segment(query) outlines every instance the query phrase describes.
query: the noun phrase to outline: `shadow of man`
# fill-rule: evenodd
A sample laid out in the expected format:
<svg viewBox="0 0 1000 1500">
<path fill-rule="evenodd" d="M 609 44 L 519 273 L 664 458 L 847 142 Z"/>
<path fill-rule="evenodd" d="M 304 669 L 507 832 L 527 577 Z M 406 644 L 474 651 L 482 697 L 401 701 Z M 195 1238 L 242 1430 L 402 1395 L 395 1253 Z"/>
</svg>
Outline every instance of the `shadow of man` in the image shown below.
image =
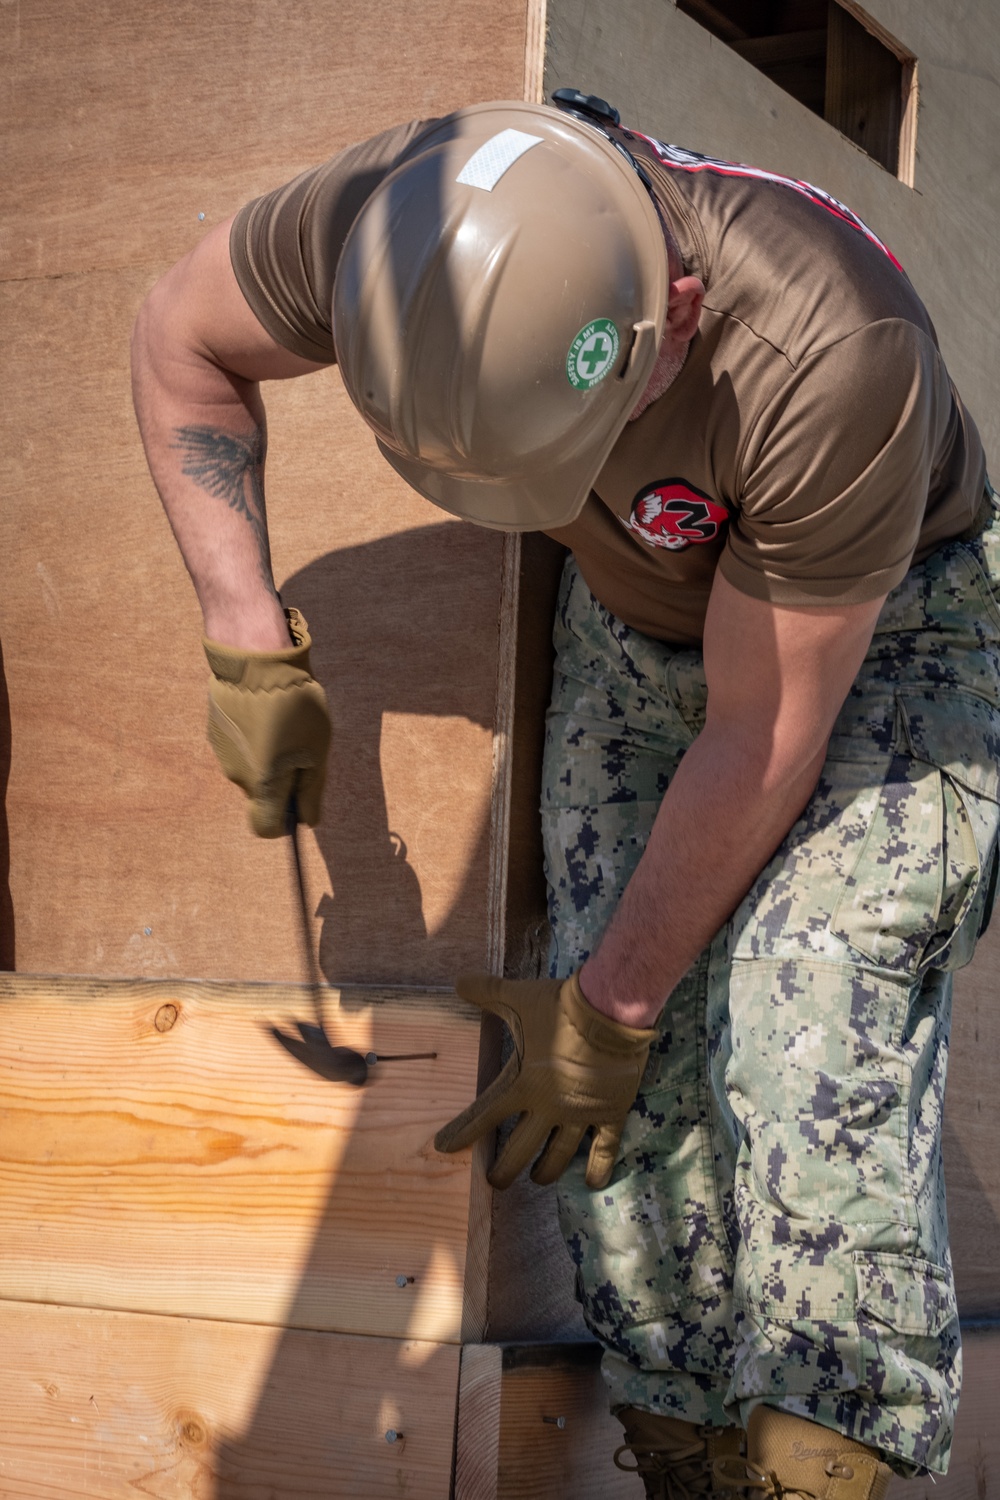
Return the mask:
<svg viewBox="0 0 1000 1500">
<path fill-rule="evenodd" d="M 501 535 L 453 521 L 394 534 L 322 556 L 283 582 L 282 597 L 302 611 L 310 625 L 313 671 L 327 691 L 334 728 L 323 820 L 314 833 L 329 875 L 330 889 L 317 904 L 323 917 L 319 964 L 328 983 L 420 987 L 448 984 L 462 967 L 483 967 L 486 955 L 489 866 L 489 752 L 483 764 L 441 763 L 433 773 L 441 793 L 432 806 L 407 804 L 407 817 L 432 821 L 445 844 L 456 846 L 443 877 L 446 917 L 430 931 L 425 917 L 426 887 L 436 874 L 411 864 L 403 835 L 391 827 L 382 770 L 383 727 L 386 714 L 462 719 L 492 731 L 495 714 Z M 447 1494 L 458 1357 L 455 1344 L 416 1346 L 393 1338 L 329 1338 L 325 1332 L 352 1326 L 340 1253 L 346 1235 L 364 1232 L 355 1192 L 342 1185 L 367 1180 L 375 1192 L 392 1194 L 393 1164 L 370 1162 L 372 1089 L 391 1087 L 389 1076 L 366 1083 L 350 1138 L 334 1175 L 247 1423 L 242 1432 L 221 1435 L 206 1463 L 213 1496 L 353 1494 L 360 1475 L 371 1486 L 405 1487 L 414 1461 L 433 1493 Z M 384 1242 L 371 1245 L 372 1262 L 386 1265 L 386 1291 L 407 1303 L 388 1271 L 403 1264 L 420 1288 L 443 1256 L 458 1276 L 466 1244 L 424 1235 L 421 1256 L 405 1255 Z M 440 1408 L 444 1446 L 412 1434 L 407 1455 L 386 1445 L 384 1412 L 423 1404 L 432 1397 Z M 447 821 L 450 779 L 455 778 L 454 808 L 477 808 L 475 827 Z M 428 1198 L 437 1175 L 466 1170 L 431 1154 Z M 427 1101 L 409 1128 L 431 1136 Z M 428 781 L 426 773 L 406 780 L 408 797 Z M 421 756 L 420 727 L 415 725 L 411 754 Z M 339 1363 L 364 1360 L 352 1377 Z"/>
<path fill-rule="evenodd" d="M 435 869 L 415 871 L 404 832 L 390 828 L 381 758 L 385 714 L 462 718 L 492 731 L 495 705 L 500 535 L 454 521 L 406 531 L 322 556 L 283 583 L 282 596 L 305 613 L 313 640 L 312 669 L 327 691 L 334 728 L 323 819 L 314 832 L 329 875 L 330 887 L 316 907 L 323 918 L 319 955 L 321 970 L 330 983 L 448 984 L 462 967 L 481 967 L 485 959 L 488 886 L 488 796 L 477 827 L 470 827 L 460 814 L 469 804 L 469 769 L 461 764 L 442 765 L 435 774 L 438 805 L 448 807 L 447 777 L 456 783 L 454 850 L 466 850 L 465 871 L 450 868 L 439 877 L 448 911 L 444 921 L 428 932 L 425 887 L 439 878 Z M 434 772 L 427 761 L 409 783 L 414 790 Z M 406 809 L 415 825 L 434 814 L 422 806 Z M 423 751 L 416 731 L 411 752 L 418 761 Z"/>
</svg>

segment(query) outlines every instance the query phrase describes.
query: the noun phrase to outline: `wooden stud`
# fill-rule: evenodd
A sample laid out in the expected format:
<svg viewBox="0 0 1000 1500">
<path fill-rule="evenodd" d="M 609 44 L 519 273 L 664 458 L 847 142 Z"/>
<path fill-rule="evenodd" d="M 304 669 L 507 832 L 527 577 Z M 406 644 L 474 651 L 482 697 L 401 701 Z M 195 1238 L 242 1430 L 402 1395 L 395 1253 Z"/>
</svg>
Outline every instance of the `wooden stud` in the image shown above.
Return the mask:
<svg viewBox="0 0 1000 1500">
<path fill-rule="evenodd" d="M 730 45 L 747 38 L 748 32 L 738 25 L 722 10 L 708 0 L 675 0 L 679 9 L 697 21 L 715 35 Z"/>
<path fill-rule="evenodd" d="M 641 1480 L 614 1465 L 613 1454 L 624 1438 L 620 1424 L 611 1416 L 599 1367 L 600 1349 L 596 1344 L 505 1348 L 503 1361 L 500 1435 L 496 1500 L 640 1500 L 644 1490 Z"/>
<path fill-rule="evenodd" d="M 820 28 L 738 40 L 729 44 L 735 52 L 753 65 L 766 71 L 771 65 L 820 58 L 826 53 L 826 28 Z"/>
<path fill-rule="evenodd" d="M 916 58 L 902 61 L 901 70 L 901 120 L 899 146 L 899 161 L 897 175 L 901 181 L 910 187 L 915 187 L 917 125 L 920 99 L 919 90 L 919 70 Z"/>
<path fill-rule="evenodd" d="M 544 99 L 543 81 L 546 44 L 547 0 L 527 0 L 524 87 L 524 99 L 528 102 L 541 103 Z"/>
</svg>

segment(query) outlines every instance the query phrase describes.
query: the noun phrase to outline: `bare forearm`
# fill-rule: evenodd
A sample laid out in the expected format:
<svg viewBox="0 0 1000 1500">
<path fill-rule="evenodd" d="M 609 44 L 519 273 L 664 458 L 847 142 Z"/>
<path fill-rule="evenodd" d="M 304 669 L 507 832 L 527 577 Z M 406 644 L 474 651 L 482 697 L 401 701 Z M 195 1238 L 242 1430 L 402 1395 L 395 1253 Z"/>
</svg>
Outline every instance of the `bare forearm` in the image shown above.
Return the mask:
<svg viewBox="0 0 1000 1500">
<path fill-rule="evenodd" d="M 819 775 L 824 755 L 818 752 L 805 766 L 789 765 L 751 753 L 733 737 L 705 731 L 687 752 L 661 805 L 647 848 L 597 949 L 582 970 L 581 985 L 591 1005 L 632 1026 L 649 1026 L 667 1001 L 670 992 L 732 912 L 804 807 Z"/>
<path fill-rule="evenodd" d="M 258 382 L 296 377 L 323 368 L 279 346 L 255 318 L 237 282 L 229 256 L 229 221 L 217 226 L 156 284 L 140 311 L 133 334 L 133 397 L 150 469 L 202 605 L 207 635 L 220 643 L 252 650 L 282 649 L 290 641 L 272 578 L 264 497 L 266 426 Z"/>
<path fill-rule="evenodd" d="M 782 607 L 742 594 L 718 572 L 706 616 L 704 655 L 708 697 L 706 726 L 682 760 L 658 812 L 649 843 L 594 956 L 582 967 L 581 986 L 592 1006 L 627 1024 L 646 1026 L 652 1022 L 683 975 L 733 911 L 804 808 L 818 780 L 835 720 L 868 648 L 884 597 L 847 605 Z"/>
<path fill-rule="evenodd" d="M 133 335 L 133 391 L 136 411 L 150 469 L 203 610 L 206 634 L 221 642 L 267 650 L 287 644 L 287 631 L 271 572 L 264 497 L 265 416 L 257 385 L 222 370 L 203 355 L 171 340 L 169 322 L 154 296 L 141 312 Z"/>
</svg>

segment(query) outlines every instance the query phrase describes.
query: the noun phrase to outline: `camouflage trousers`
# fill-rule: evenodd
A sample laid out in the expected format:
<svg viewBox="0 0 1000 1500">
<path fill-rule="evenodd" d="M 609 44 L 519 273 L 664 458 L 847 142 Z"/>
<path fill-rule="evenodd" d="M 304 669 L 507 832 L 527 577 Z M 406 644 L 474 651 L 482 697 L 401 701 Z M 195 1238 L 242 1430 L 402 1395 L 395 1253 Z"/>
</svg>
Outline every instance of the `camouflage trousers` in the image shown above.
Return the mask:
<svg viewBox="0 0 1000 1500">
<path fill-rule="evenodd" d="M 953 970 L 969 962 L 995 883 L 1000 743 L 1000 523 L 993 519 L 978 539 L 948 544 L 910 572 L 884 605 L 870 650 L 834 728 L 826 762 L 811 801 L 734 914 L 671 996 L 608 1188 L 588 1191 L 581 1154 L 560 1182 L 559 1211 L 587 1323 L 605 1346 L 604 1371 L 612 1401 L 699 1422 L 744 1424 L 757 1403 L 782 1408 L 877 1447 L 900 1473 L 946 1469 L 960 1381 L 960 1343 L 947 1231 L 940 1141 Z M 705 718 L 706 686 L 700 652 L 659 643 L 624 626 L 595 601 L 569 560 L 555 620 L 556 674 L 548 726 L 542 809 L 553 937 L 550 973 L 564 977 L 586 958 L 637 863 L 664 791 Z"/>
</svg>

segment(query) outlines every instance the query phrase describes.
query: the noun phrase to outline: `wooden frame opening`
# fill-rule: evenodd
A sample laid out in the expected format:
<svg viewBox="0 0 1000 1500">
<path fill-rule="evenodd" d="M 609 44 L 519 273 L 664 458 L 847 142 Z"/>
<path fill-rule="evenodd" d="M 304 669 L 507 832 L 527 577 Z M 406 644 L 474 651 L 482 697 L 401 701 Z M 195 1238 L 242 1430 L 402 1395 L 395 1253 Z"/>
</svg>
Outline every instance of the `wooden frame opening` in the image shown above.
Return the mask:
<svg viewBox="0 0 1000 1500">
<path fill-rule="evenodd" d="M 818 114 L 906 184 L 913 186 L 917 103 L 917 61 L 911 53 L 852 0 L 674 0 L 680 8 L 808 108 Z"/>
</svg>

